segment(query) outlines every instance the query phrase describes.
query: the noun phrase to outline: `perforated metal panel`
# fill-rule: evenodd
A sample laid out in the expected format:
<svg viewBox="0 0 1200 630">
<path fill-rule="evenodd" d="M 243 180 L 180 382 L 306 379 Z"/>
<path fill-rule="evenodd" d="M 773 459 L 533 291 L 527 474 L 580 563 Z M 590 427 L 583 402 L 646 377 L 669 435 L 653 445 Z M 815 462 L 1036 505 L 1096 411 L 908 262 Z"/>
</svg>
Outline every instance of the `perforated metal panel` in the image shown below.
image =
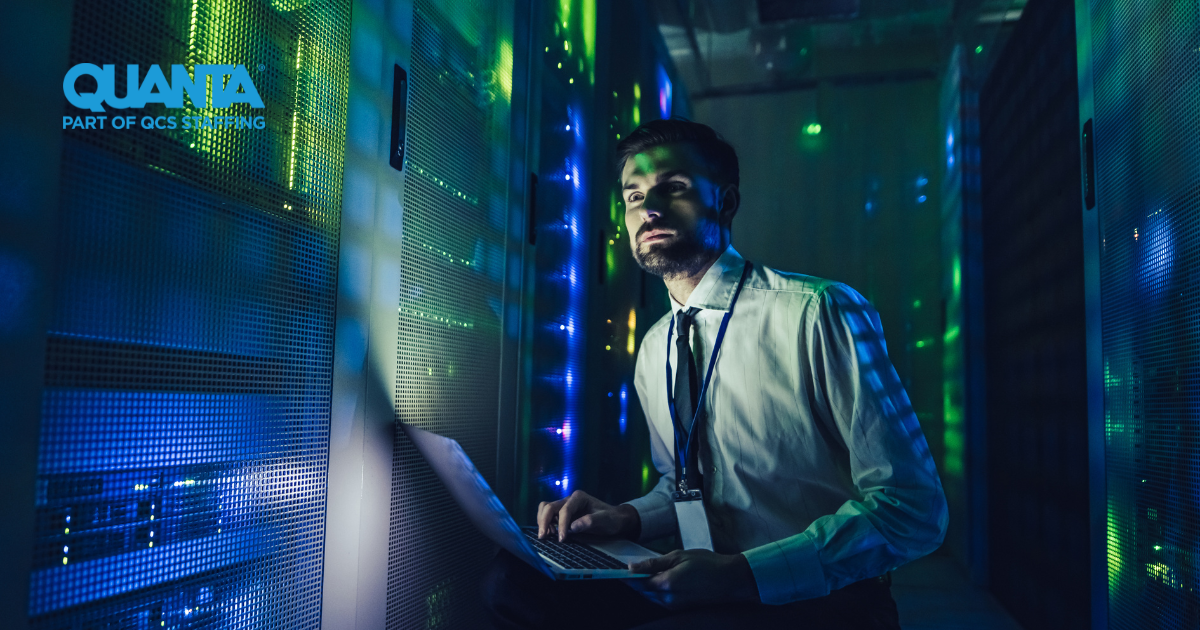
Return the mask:
<svg viewBox="0 0 1200 630">
<path fill-rule="evenodd" d="M 344 137 L 349 8 L 345 2 L 114 1 L 76 2 L 69 63 L 117 64 L 117 95 L 126 94 L 124 64 L 138 64 L 143 80 L 150 64 L 245 64 L 266 108 L 170 109 L 152 103 L 141 110 L 110 110 L 107 115 L 176 116 L 174 129 L 78 129 L 65 132 L 55 303 L 49 333 L 38 474 L 36 546 L 28 612 L 34 626 L 45 628 L 151 628 L 316 627 L 319 617 L 333 312 Z M 183 116 L 264 116 L 264 128 L 181 128 Z M 92 114 L 67 106 L 64 116 Z"/>
<path fill-rule="evenodd" d="M 1027 629 L 1089 628 L 1087 404 L 1083 250 L 1073 2 L 1069 0 L 1035 0 L 1029 3 L 980 93 L 980 121 L 984 291 L 989 579 L 993 593 Z"/>
<path fill-rule="evenodd" d="M 512 75 L 511 2 L 455 2 L 416 1 L 413 19 L 404 210 L 396 406 L 399 420 L 459 441 L 488 481 L 495 485 L 505 259 L 509 154 L 509 104 Z M 398 431 L 394 458 L 389 553 L 387 626 L 391 628 L 481 628 L 478 582 L 493 547 L 468 522 L 404 434 Z"/>
<path fill-rule="evenodd" d="M 1093 0 L 1090 5 L 1094 93 L 1097 201 L 1100 223 L 1100 295 L 1107 481 L 1107 560 L 1110 628 L 1194 628 L 1200 625 L 1200 381 L 1200 215 L 1200 142 L 1194 132 L 1200 92 L 1200 28 L 1200 8 L 1197 3 L 1172 0 Z"/>
</svg>

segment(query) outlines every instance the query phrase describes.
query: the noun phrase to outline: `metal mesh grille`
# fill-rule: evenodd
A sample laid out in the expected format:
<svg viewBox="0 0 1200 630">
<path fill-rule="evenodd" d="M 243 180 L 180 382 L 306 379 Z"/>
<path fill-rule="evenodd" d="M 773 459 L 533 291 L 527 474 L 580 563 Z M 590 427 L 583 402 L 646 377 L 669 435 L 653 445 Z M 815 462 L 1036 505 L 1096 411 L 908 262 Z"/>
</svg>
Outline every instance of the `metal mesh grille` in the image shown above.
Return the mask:
<svg viewBox="0 0 1200 630">
<path fill-rule="evenodd" d="M 176 116 L 175 129 L 82 129 L 65 131 L 56 295 L 48 342 L 36 500 L 36 545 L 29 606 L 32 625 L 40 628 L 161 627 L 316 627 L 319 622 L 333 312 L 345 115 L 349 9 L 345 2 L 117 1 L 76 3 L 69 63 L 117 64 L 116 95 L 126 94 L 124 65 L 138 64 L 143 80 L 150 65 L 244 63 L 266 108 L 191 109 L 168 109 L 154 103 L 141 110 L 108 110 L 109 118 L 120 115 Z M 181 117 L 264 116 L 264 129 L 182 128 Z M 91 115 L 68 106 L 63 116 Z M 96 88 L 80 79 L 80 92 Z"/>
<path fill-rule="evenodd" d="M 1073 5 L 1069 0 L 1031 1 L 980 93 L 980 118 L 984 292 L 988 500 L 989 574 L 992 591 L 1026 628 L 1089 628 L 1088 546 L 1087 406 L 1080 161 Z"/>
<path fill-rule="evenodd" d="M 1097 198 L 1101 232 L 1100 277 L 1105 409 L 1107 488 L 1107 541 L 1110 628 L 1196 628 L 1200 623 L 1200 501 L 1200 392 L 1200 276 L 1200 222 L 1196 221 L 1200 191 L 1200 142 L 1193 131 L 1200 92 L 1198 9 L 1196 2 L 1124 0 L 1091 2 L 1092 52 L 1094 67 Z"/>
<path fill-rule="evenodd" d="M 506 2 L 417 2 L 414 13 L 406 172 L 396 405 L 399 419 L 419 427 L 458 440 L 491 485 L 495 483 L 502 302 L 506 235 L 506 178 L 508 171 L 509 83 L 511 79 L 511 34 L 499 32 L 495 24 Z M 473 628 L 482 626 L 477 584 L 490 556 L 491 544 L 470 525 L 404 434 L 397 431 L 390 525 L 387 627 L 392 628 Z"/>
</svg>

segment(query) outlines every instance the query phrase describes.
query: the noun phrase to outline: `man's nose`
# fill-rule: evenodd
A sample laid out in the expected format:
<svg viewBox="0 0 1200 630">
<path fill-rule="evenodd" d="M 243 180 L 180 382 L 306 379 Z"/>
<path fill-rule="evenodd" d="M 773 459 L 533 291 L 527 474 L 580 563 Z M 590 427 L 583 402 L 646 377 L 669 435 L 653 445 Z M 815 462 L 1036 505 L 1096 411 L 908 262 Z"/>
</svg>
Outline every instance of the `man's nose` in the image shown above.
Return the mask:
<svg viewBox="0 0 1200 630">
<path fill-rule="evenodd" d="M 644 199 L 642 204 L 642 208 L 648 219 L 652 219 L 660 217 L 663 215 L 668 206 L 664 197 L 650 190 Z"/>
</svg>

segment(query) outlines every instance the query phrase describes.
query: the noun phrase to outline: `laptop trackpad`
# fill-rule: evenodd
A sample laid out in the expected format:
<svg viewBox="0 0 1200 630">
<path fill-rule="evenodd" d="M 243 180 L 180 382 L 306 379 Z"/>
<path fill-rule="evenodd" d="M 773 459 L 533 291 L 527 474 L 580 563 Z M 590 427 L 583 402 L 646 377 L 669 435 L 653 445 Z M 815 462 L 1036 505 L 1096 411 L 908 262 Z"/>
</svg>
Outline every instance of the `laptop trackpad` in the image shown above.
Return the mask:
<svg viewBox="0 0 1200 630">
<path fill-rule="evenodd" d="M 604 540 L 588 537 L 586 542 L 594 548 L 604 552 L 624 562 L 633 563 L 659 556 L 659 554 L 630 541 L 621 539 Z"/>
</svg>

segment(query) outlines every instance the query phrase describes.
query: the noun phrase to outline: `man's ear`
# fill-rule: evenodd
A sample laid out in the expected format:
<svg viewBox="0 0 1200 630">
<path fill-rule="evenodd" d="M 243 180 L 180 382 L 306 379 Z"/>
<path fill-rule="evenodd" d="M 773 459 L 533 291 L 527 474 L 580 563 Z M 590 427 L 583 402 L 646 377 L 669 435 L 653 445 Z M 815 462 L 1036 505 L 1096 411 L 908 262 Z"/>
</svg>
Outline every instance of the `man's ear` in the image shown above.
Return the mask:
<svg viewBox="0 0 1200 630">
<path fill-rule="evenodd" d="M 724 225 L 729 225 L 740 207 L 740 191 L 737 185 L 731 184 L 725 184 L 720 187 L 718 191 L 718 209 L 720 220 Z"/>
</svg>

